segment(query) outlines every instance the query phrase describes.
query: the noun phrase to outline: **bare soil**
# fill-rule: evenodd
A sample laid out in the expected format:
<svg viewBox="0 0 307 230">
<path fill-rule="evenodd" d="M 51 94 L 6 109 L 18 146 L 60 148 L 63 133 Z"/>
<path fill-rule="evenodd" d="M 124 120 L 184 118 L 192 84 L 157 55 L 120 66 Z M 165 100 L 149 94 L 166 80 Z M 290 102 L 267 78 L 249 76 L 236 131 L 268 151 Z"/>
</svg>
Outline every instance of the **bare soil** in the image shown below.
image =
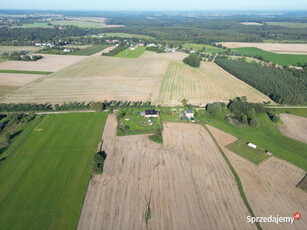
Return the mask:
<svg viewBox="0 0 307 230">
<path fill-rule="evenodd" d="M 46 76 L 46 75 L 28 74 L 23 74 L 5 73 L 0 73 L 0 85 L 15 86 L 22 86 L 27 84 L 33 81 L 42 77 Z"/>
<path fill-rule="evenodd" d="M 303 142 L 307 143 L 307 118 L 289 114 L 280 114 L 281 119 L 283 123 L 282 125 L 279 125 L 279 129 L 282 133 L 282 134 L 291 138 L 293 138 L 302 142 Z"/>
<path fill-rule="evenodd" d="M 0 69 L 3 70 L 19 70 L 38 71 L 48 71 L 53 72 L 58 71 L 78 62 L 88 57 L 84 56 L 78 56 L 64 55 L 60 55 L 40 54 L 45 57 L 37 61 L 8 61 L 1 63 L 0 64 Z"/>
<path fill-rule="evenodd" d="M 272 157 L 257 166 L 227 149 L 225 146 L 233 142 L 236 138 L 209 125 L 208 127 L 229 159 L 241 180 L 245 194 L 256 216 L 277 216 L 275 215 L 293 217 L 294 213 L 300 212 L 302 216 L 307 216 L 307 193 L 295 186 L 305 177 L 305 172 L 301 169 L 285 161 Z M 307 229 L 307 218 L 302 218 L 299 220 L 294 220 L 294 224 L 284 223 L 261 223 L 262 229 L 298 229 Z"/>
<path fill-rule="evenodd" d="M 270 43 L 251 43 L 233 42 L 224 42 L 220 43 L 224 46 L 226 46 L 228 48 L 235 48 L 250 47 L 254 47 L 271 52 L 277 53 L 294 54 L 307 54 L 307 44 L 290 44 Z"/>
<path fill-rule="evenodd" d="M 255 225 L 246 224 L 247 210 L 240 196 L 236 183 L 230 170 L 207 131 L 201 125 L 168 123 L 164 125 L 163 137 L 164 146 L 150 141 L 146 135 L 115 137 L 117 124 L 115 115 L 109 115 L 103 134 L 103 148 L 107 155 L 104 166 L 104 171 L 102 175 L 97 175 L 92 178 L 89 185 L 79 222 L 78 229 L 163 229 L 169 230 L 174 229 L 178 230 L 183 229 L 256 229 Z M 146 228 L 145 215 L 150 200 L 150 216 Z"/>
</svg>

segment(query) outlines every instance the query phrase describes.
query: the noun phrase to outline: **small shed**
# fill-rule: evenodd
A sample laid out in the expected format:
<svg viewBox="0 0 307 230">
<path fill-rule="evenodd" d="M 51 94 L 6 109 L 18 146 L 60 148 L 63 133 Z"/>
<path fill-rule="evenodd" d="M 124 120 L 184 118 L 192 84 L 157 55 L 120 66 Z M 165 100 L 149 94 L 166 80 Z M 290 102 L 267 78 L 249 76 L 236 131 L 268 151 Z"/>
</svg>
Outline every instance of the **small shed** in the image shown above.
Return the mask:
<svg viewBox="0 0 307 230">
<path fill-rule="evenodd" d="M 258 147 L 256 145 L 249 142 L 248 145 L 250 147 L 256 149 Z"/>
</svg>

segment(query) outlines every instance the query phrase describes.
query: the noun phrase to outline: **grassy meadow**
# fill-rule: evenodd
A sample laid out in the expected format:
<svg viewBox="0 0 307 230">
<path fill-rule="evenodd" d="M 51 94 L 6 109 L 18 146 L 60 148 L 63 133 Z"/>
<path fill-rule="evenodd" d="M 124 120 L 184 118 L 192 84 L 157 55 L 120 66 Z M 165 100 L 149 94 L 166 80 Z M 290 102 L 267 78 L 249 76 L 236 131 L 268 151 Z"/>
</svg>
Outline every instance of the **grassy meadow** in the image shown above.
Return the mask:
<svg viewBox="0 0 307 230">
<path fill-rule="evenodd" d="M 307 170 L 307 144 L 301 142 L 284 136 L 281 134 L 277 127 L 277 124 L 273 123 L 266 114 L 261 114 L 257 116 L 260 121 L 261 125 L 257 128 L 252 128 L 249 126 L 245 128 L 237 128 L 225 121 L 222 116 L 217 118 L 213 118 L 205 111 L 199 111 L 201 123 L 211 125 L 219 129 L 245 141 L 255 144 L 260 148 L 265 151 L 266 150 L 272 152 L 274 156 L 280 158 L 289 162 L 303 169 L 303 170 Z M 206 120 L 210 120 L 211 122 L 207 124 Z"/>
<path fill-rule="evenodd" d="M 146 50 L 146 47 L 139 47 L 134 50 L 127 49 L 127 56 L 126 53 L 126 49 L 122 51 L 116 55 L 115 56 L 115 57 L 128 58 L 137 58 L 141 56 Z"/>
<path fill-rule="evenodd" d="M 246 48 L 236 48 L 232 49 L 232 50 L 244 55 L 244 54 L 252 56 L 252 57 L 256 55 L 258 56 L 262 56 L 264 60 L 268 60 L 274 63 L 276 63 L 280 65 L 297 65 L 295 64 L 300 63 L 302 64 L 307 63 L 307 55 L 284 54 L 278 54 L 262 50 L 257 48 L 252 47 L 248 47 Z"/>
<path fill-rule="evenodd" d="M 0 223 L 1 229 L 55 229 L 76 229 L 88 183 L 90 177 L 92 160 L 94 155 L 106 121 L 107 113 L 79 113 L 74 114 L 66 114 L 46 116 L 42 121 L 32 132 L 10 157 L 0 165 L 0 185 L 1 189 L 0 198 Z"/>
<path fill-rule="evenodd" d="M 53 73 L 54 72 L 40 71 L 35 71 L 19 70 L 0 70 L 0 73 L 10 73 L 25 74 L 33 74 L 44 75 L 48 75 Z"/>
<path fill-rule="evenodd" d="M 196 50 L 197 51 L 201 51 L 204 46 L 206 49 L 205 53 L 214 53 L 225 52 L 225 49 L 220 48 L 209 45 L 198 44 L 192 43 L 186 43 L 182 45 L 183 47 L 183 48 Z"/>
<path fill-rule="evenodd" d="M 302 23 L 297 22 L 299 23 L 293 22 L 266 22 L 266 24 L 276 26 L 280 26 L 294 28 L 307 28 L 307 23 L 304 23 L 300 22 Z"/>
<path fill-rule="evenodd" d="M 260 163 L 270 157 L 267 155 L 265 151 L 261 150 L 257 145 L 257 149 L 254 149 L 248 146 L 246 141 L 242 139 L 239 139 L 239 140 L 227 146 L 228 149 L 247 159 L 256 164 L 260 164 Z"/>
</svg>

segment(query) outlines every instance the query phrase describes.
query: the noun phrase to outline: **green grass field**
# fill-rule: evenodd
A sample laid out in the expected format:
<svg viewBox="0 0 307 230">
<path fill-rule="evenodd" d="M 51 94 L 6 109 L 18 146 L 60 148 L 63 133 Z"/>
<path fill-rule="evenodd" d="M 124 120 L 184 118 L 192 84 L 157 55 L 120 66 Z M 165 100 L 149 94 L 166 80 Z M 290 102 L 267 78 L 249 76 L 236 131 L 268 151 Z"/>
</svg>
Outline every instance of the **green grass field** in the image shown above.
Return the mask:
<svg viewBox="0 0 307 230">
<path fill-rule="evenodd" d="M 132 37 L 140 38 L 150 39 L 154 38 L 146 35 L 136 34 L 120 33 L 106 33 L 104 34 L 108 37 L 114 37 L 129 38 L 134 38 Z"/>
<path fill-rule="evenodd" d="M 214 53 L 225 52 L 225 49 L 220 48 L 209 45 L 198 44 L 192 43 L 185 43 L 184 45 L 183 43 L 183 48 L 196 50 L 197 51 L 201 51 L 204 46 L 206 49 L 205 53 Z"/>
<path fill-rule="evenodd" d="M 276 108 L 276 112 L 277 111 L 280 113 L 287 113 L 299 116 L 306 117 L 307 117 L 307 108 L 292 108 L 290 109 Z"/>
<path fill-rule="evenodd" d="M 127 49 L 127 56 L 126 54 L 126 50 L 124 50 L 120 52 L 116 55 L 115 56 L 115 57 L 128 58 L 137 58 L 141 56 L 146 50 L 146 47 L 139 47 L 134 50 Z"/>
<path fill-rule="evenodd" d="M 51 28 L 52 26 L 53 25 L 48 25 L 48 23 L 44 22 L 34 22 L 36 23 L 24 24 L 20 26 L 14 26 L 11 28 Z"/>
<path fill-rule="evenodd" d="M 53 73 L 54 72 L 39 71 L 35 71 L 19 70 L 0 70 L 0 73 L 10 73 L 25 74 L 31 74 L 44 75 L 48 75 Z"/>
<path fill-rule="evenodd" d="M 109 46 L 110 45 L 103 44 L 101 45 L 95 45 L 88 47 L 69 53 L 69 55 L 73 55 L 88 56 L 96 53 L 103 50 Z"/>
<path fill-rule="evenodd" d="M 54 26 L 64 25 L 68 26 L 70 25 L 85 28 L 102 28 L 102 26 L 98 23 L 94 22 L 72 21 L 51 21 L 50 24 L 45 22 L 38 22 L 26 24 L 24 24 L 20 26 L 14 26 L 11 28 L 51 28 Z"/>
<path fill-rule="evenodd" d="M 158 130 L 161 130 L 162 128 L 159 118 L 147 118 L 143 117 L 140 113 L 146 109 L 134 109 L 133 111 L 129 110 L 128 111 L 126 115 L 124 117 L 120 118 L 119 123 L 120 125 L 118 126 L 117 135 L 121 136 L 126 135 L 148 134 L 156 134 Z M 151 120 L 153 123 L 151 126 L 149 122 L 147 121 Z M 125 130 L 125 126 L 129 127 L 129 128 Z"/>
<path fill-rule="evenodd" d="M 307 28 L 307 23 L 303 23 L 287 22 L 267 22 L 265 23 L 269 25 L 280 26 L 294 28 Z"/>
<path fill-rule="evenodd" d="M 40 123 L 17 149 L 0 167 L 0 185 L 1 189 L 0 198 L 0 223 L 1 229 L 76 229 L 83 202 L 90 177 L 92 160 L 94 155 L 106 121 L 107 113 L 77 113 L 73 114 L 65 114 L 48 116 Z"/>
<path fill-rule="evenodd" d="M 250 142 L 255 144 L 261 148 L 261 149 L 269 151 L 273 153 L 273 156 L 280 158 L 289 162 L 307 171 L 307 145 L 299 141 L 283 136 L 278 129 L 276 124 L 272 122 L 266 114 L 257 115 L 261 123 L 259 127 L 255 129 L 249 126 L 246 128 L 236 128 L 232 125 L 225 121 L 222 116 L 218 118 L 212 118 L 208 113 L 204 111 L 200 111 L 200 121 L 204 124 L 208 124 L 213 126 L 238 138 L 244 139 L 246 142 Z M 210 120 L 210 123 L 205 122 L 206 120 Z"/>
<path fill-rule="evenodd" d="M 256 55 L 261 56 L 262 56 L 264 60 L 268 60 L 274 63 L 276 63 L 280 65 L 297 65 L 295 64 L 300 63 L 302 64 L 307 63 L 307 55 L 303 55 L 285 54 L 277 54 L 252 47 L 247 47 L 249 48 L 236 48 L 231 50 L 235 51 L 241 54 L 246 54 L 252 56 L 252 57 Z"/>
<path fill-rule="evenodd" d="M 268 157 L 269 159 L 269 155 L 267 155 L 265 151 L 259 149 L 259 147 L 256 149 L 254 149 L 250 147 L 248 147 L 247 143 L 248 142 L 242 139 L 239 139 L 239 140 L 227 146 L 228 149 L 245 158 L 256 164 L 258 164 L 267 159 Z"/>
</svg>

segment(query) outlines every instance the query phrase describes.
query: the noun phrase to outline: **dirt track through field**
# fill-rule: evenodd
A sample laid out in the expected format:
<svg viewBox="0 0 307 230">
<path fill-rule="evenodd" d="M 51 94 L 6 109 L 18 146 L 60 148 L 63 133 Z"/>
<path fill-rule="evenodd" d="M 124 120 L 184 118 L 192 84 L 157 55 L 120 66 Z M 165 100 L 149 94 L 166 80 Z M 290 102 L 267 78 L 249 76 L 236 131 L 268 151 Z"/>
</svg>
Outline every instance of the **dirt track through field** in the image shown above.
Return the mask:
<svg viewBox="0 0 307 230">
<path fill-rule="evenodd" d="M 107 155 L 103 174 L 94 176 L 90 182 L 77 229 L 146 229 L 145 215 L 151 192 L 152 192 L 150 209 L 151 217 L 148 222 L 148 229 L 177 229 L 256 229 L 256 227 L 246 223 L 247 210 L 240 196 L 236 183 L 230 170 L 207 131 L 201 126 L 197 125 L 169 123 L 165 124 L 163 134 L 164 146 L 149 141 L 147 135 L 116 137 L 116 120 L 115 115 L 109 115 L 103 134 L 103 148 Z"/>
<path fill-rule="evenodd" d="M 285 54 L 307 54 L 307 44 L 290 44 L 270 43 L 251 43 L 233 42 L 224 42 L 220 43 L 224 46 L 226 46 L 228 48 L 233 48 L 252 47 L 258 48 L 260 49 L 271 52 Z"/>
<path fill-rule="evenodd" d="M 279 129 L 283 134 L 284 135 L 297 140 L 307 143 L 307 118 L 289 114 L 280 114 L 281 119 L 284 124 L 280 125 L 279 124 Z"/>
<path fill-rule="evenodd" d="M 294 213 L 300 212 L 302 216 L 307 216 L 307 193 L 296 187 L 299 181 L 304 177 L 305 173 L 303 170 L 289 163 L 274 157 L 272 157 L 262 163 L 258 166 L 223 147 L 234 142 L 236 138 L 211 126 L 207 126 L 229 159 L 241 180 L 247 199 L 256 216 L 277 216 L 275 215 L 293 217 Z M 288 230 L 295 229 L 299 230 L 303 229 L 307 229 L 307 218 L 302 218 L 299 220 L 294 220 L 294 224 L 284 223 L 274 224 L 276 223 L 261 223 L 261 226 L 264 230 L 269 229 L 281 229 Z"/>
</svg>

